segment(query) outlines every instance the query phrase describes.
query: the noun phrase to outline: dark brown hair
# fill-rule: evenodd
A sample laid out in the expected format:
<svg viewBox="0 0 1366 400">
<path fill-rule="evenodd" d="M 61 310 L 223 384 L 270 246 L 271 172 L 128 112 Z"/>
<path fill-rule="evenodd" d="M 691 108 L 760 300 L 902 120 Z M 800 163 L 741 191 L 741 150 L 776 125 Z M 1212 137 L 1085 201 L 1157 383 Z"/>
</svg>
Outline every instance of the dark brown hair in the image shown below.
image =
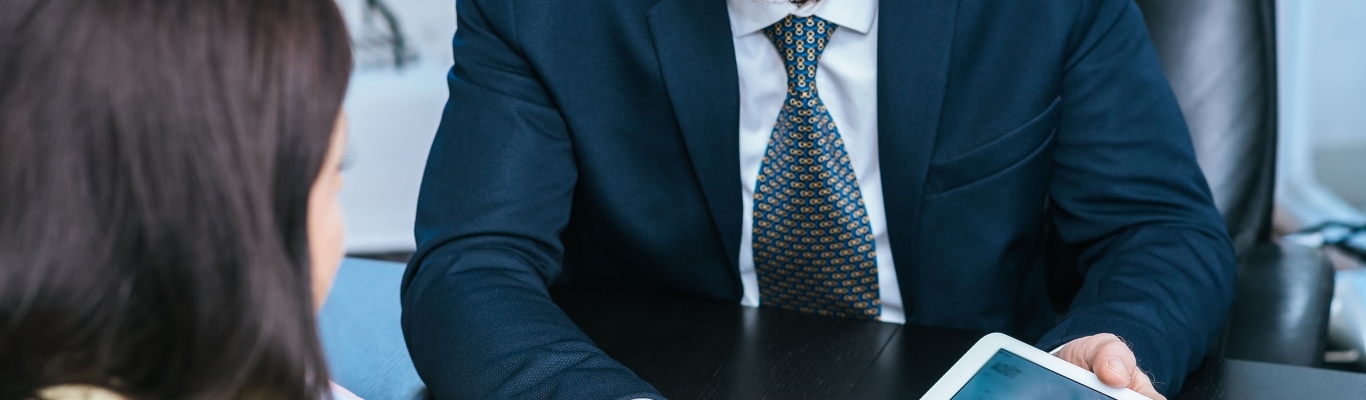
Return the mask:
<svg viewBox="0 0 1366 400">
<path fill-rule="evenodd" d="M 41 388 L 62 384 L 93 384 L 136 398 L 233 399 L 237 398 L 316 399 L 326 396 L 328 380 L 311 303 L 306 219 L 309 190 L 319 173 L 350 74 L 351 51 L 343 20 L 332 0 L 0 0 L 0 398 L 33 398 Z"/>
</svg>

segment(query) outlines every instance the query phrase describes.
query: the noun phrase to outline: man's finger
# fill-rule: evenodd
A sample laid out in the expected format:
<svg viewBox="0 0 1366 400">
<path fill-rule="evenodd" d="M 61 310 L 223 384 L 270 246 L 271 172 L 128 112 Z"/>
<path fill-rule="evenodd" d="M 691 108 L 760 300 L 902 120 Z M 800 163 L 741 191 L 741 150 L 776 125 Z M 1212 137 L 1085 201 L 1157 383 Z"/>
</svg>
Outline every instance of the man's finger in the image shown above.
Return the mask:
<svg viewBox="0 0 1366 400">
<path fill-rule="evenodd" d="M 1134 382 L 1135 376 L 1139 375 L 1136 360 L 1130 349 L 1119 339 L 1104 338 L 1096 345 L 1089 359 L 1093 371 L 1104 384 L 1113 387 L 1130 387 Z"/>
<path fill-rule="evenodd" d="M 1165 400 L 1166 398 L 1155 390 L 1150 378 L 1138 368 L 1136 358 L 1131 349 L 1121 339 L 1111 334 L 1100 334 L 1077 339 L 1063 346 L 1057 354 L 1058 357 L 1093 372 L 1107 386 L 1127 388 L 1155 400 Z"/>
<path fill-rule="evenodd" d="M 1137 373 L 1129 388 L 1130 389 L 1154 400 L 1166 400 L 1166 397 L 1157 392 L 1149 377 L 1144 373 Z"/>
<path fill-rule="evenodd" d="M 1071 363 L 1089 371 L 1093 371 L 1095 369 L 1091 363 L 1091 358 L 1095 351 L 1096 346 L 1108 339 L 1118 339 L 1114 335 L 1106 334 L 1099 334 L 1073 340 L 1062 347 L 1057 356 Z"/>
</svg>

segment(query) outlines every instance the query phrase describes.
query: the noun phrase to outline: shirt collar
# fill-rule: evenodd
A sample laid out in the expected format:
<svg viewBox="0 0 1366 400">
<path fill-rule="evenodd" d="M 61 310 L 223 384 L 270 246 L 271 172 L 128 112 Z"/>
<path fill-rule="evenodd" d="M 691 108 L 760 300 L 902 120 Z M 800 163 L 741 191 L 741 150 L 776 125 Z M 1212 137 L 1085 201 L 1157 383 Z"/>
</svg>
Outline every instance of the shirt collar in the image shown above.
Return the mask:
<svg viewBox="0 0 1366 400">
<path fill-rule="evenodd" d="M 733 36 L 744 36 L 761 30 L 781 20 L 790 14 L 803 15 L 816 15 L 841 27 L 865 34 L 871 29 L 878 6 L 878 0 L 821 0 L 801 6 L 790 3 L 771 4 L 752 0 L 727 0 L 729 15 Z"/>
</svg>

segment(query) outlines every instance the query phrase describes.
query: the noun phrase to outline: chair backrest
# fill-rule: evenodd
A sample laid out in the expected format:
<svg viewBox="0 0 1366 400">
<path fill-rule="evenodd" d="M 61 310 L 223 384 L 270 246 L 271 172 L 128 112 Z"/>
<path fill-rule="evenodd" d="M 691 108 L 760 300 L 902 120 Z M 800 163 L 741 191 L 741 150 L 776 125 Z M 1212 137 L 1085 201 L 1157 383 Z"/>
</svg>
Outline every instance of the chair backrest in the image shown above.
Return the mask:
<svg viewBox="0 0 1366 400">
<path fill-rule="evenodd" d="M 1147 27 L 1189 127 L 1199 163 L 1210 184 L 1215 202 L 1223 216 L 1237 252 L 1241 256 L 1258 244 L 1270 240 L 1277 137 L 1277 111 L 1274 0 L 1135 0 L 1144 14 Z M 1049 285 L 1055 308 L 1062 312 L 1080 287 L 1081 280 L 1073 253 L 1059 244 L 1055 235 L 1050 235 Z"/>
<path fill-rule="evenodd" d="M 1274 0 L 1137 0 L 1166 73 L 1187 121 L 1199 162 L 1210 184 L 1216 204 L 1223 215 L 1238 254 L 1242 255 L 1254 245 L 1270 239 L 1277 133 L 1276 50 Z"/>
</svg>

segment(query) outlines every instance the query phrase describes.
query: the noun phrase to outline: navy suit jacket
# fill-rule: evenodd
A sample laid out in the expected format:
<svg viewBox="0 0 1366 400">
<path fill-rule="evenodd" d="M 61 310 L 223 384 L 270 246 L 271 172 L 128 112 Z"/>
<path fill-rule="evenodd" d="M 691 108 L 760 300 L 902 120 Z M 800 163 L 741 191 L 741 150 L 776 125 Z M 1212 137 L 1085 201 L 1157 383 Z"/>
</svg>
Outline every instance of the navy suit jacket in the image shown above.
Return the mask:
<svg viewBox="0 0 1366 400">
<path fill-rule="evenodd" d="M 658 397 L 653 388 L 596 348 L 550 299 L 546 287 L 563 283 L 619 291 L 643 291 L 738 303 L 742 293 L 737 263 L 742 224 L 739 170 L 737 65 L 724 0 L 458 0 L 453 67 L 448 77 L 450 97 L 423 178 L 415 231 L 419 245 L 402 284 L 403 328 L 416 368 L 436 396 L 447 398 L 609 398 Z M 1124 337 L 1163 391 L 1171 394 L 1202 358 L 1221 327 L 1230 304 L 1235 263 L 1232 248 L 1193 152 L 1183 118 L 1156 57 L 1139 11 L 1131 0 L 883 0 L 880 5 L 878 56 L 878 140 L 889 237 L 908 323 L 1008 333 L 1050 349 L 1082 336 L 1108 332 Z M 1065 244 L 1079 248 L 1084 284 L 1064 318 L 1054 316 L 1046 293 L 1044 227 L 1049 218 Z"/>
</svg>

